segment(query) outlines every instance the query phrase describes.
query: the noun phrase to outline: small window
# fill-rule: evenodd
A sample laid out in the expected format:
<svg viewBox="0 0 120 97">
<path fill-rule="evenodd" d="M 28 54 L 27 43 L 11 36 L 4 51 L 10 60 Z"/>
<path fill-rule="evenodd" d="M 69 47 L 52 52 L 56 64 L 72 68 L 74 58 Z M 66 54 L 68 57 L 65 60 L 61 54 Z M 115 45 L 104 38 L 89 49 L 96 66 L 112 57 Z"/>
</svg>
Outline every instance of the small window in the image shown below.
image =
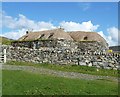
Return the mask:
<svg viewBox="0 0 120 97">
<path fill-rule="evenodd" d="M 29 36 L 26 36 L 22 39 L 24 40 Z"/>
<path fill-rule="evenodd" d="M 52 37 L 54 34 L 55 33 L 50 33 L 50 36 L 47 38 L 52 38 Z"/>
<path fill-rule="evenodd" d="M 88 39 L 87 35 L 85 38 L 84 36 L 84 40 L 88 40 Z"/>
<path fill-rule="evenodd" d="M 43 34 L 39 37 L 42 38 L 46 35 L 44 34 Z"/>
</svg>

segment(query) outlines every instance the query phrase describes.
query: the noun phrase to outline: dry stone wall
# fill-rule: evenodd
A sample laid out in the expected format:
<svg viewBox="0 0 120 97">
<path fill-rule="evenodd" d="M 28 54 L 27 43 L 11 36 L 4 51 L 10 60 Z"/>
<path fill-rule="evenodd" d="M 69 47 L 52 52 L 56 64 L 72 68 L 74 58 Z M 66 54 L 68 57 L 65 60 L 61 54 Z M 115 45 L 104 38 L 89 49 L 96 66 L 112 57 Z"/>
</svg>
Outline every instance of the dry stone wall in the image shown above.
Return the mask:
<svg viewBox="0 0 120 97">
<path fill-rule="evenodd" d="M 107 53 L 105 48 L 97 42 L 92 43 L 90 42 L 86 43 L 82 42 L 77 44 L 78 43 L 73 43 L 69 43 L 70 45 L 68 45 L 62 42 L 62 44 L 65 46 L 61 46 L 59 45 L 53 48 L 54 47 L 42 47 L 39 49 L 34 49 L 22 47 L 18 47 L 8 46 L 7 47 L 3 46 L 3 48 L 7 48 L 7 59 L 10 60 L 23 61 L 27 62 L 44 63 L 48 63 L 64 65 L 76 65 L 93 66 L 98 68 L 111 69 L 115 69 L 115 70 L 119 69 L 119 59 L 120 55 L 117 53 Z M 70 47 L 71 44 L 73 45 L 73 48 L 72 46 Z M 76 44 L 78 45 L 75 45 Z"/>
</svg>

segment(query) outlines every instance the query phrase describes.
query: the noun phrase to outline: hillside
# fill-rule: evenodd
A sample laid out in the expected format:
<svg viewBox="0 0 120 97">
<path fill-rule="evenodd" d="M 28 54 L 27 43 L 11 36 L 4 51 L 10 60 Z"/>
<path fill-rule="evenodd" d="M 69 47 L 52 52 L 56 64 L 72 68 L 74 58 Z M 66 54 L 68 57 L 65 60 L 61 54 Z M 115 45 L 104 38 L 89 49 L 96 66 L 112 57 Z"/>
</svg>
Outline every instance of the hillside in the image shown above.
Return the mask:
<svg viewBox="0 0 120 97">
<path fill-rule="evenodd" d="M 2 43 L 3 44 L 10 45 L 13 40 L 11 39 L 9 39 L 5 37 L 0 36 L 0 45 Z"/>
</svg>

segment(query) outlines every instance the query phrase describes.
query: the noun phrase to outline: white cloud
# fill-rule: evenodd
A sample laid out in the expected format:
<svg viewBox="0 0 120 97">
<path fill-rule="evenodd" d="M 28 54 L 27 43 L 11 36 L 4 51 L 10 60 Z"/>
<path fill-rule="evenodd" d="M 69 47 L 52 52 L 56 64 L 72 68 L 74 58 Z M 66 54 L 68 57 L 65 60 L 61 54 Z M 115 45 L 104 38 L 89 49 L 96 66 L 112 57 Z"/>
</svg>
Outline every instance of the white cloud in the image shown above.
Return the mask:
<svg viewBox="0 0 120 97">
<path fill-rule="evenodd" d="M 0 17 L 2 17 L 2 21 L 0 21 L 0 24 L 3 24 L 2 27 L 8 28 L 12 30 L 9 32 L 5 32 L 1 35 L 12 39 L 17 39 L 24 35 L 26 31 L 26 30 L 30 29 L 42 31 L 40 30 L 47 30 L 57 28 L 57 26 L 54 26 L 51 22 L 37 21 L 32 20 L 21 14 L 19 14 L 17 18 L 13 18 L 12 16 L 8 16 L 3 10 L 1 13 L 0 11 Z M 90 21 L 79 23 L 71 21 L 69 22 L 63 21 L 59 23 L 59 26 L 63 27 L 65 30 L 66 31 L 96 31 L 98 29 L 99 25 L 95 25 Z M 110 46 L 113 45 L 118 45 L 118 40 L 120 45 L 119 37 L 120 39 L 120 32 L 116 27 L 112 27 L 107 29 L 107 35 L 105 35 L 103 31 L 99 31 L 98 33 L 104 38 L 106 39 Z"/>
<path fill-rule="evenodd" d="M 53 24 L 49 22 L 40 21 L 42 22 L 38 22 L 38 24 L 40 28 L 40 30 L 44 30 L 55 29 L 57 27 L 53 26 Z"/>
<path fill-rule="evenodd" d="M 24 29 L 33 29 L 37 30 L 48 29 L 52 29 L 56 27 L 50 22 L 39 21 L 37 22 L 33 20 L 28 19 L 27 17 L 21 14 L 19 14 L 18 18 L 14 18 L 5 14 L 6 13 L 1 13 L 3 14 L 2 17 L 3 23 L 3 27 L 9 28 L 13 30 Z"/>
<path fill-rule="evenodd" d="M 82 22 L 80 25 L 80 23 L 72 22 L 73 21 L 67 22 L 64 21 L 60 23 L 61 28 L 62 27 L 67 31 L 81 31 L 79 30 L 84 31 L 93 31 L 98 30 L 96 29 L 100 26 L 98 25 L 93 25 L 91 21 L 86 22 Z"/>
<path fill-rule="evenodd" d="M 26 29 L 21 29 L 23 30 L 18 30 L 2 33 L 4 34 L 0 35 L 8 38 L 17 40 L 18 39 L 24 35 L 26 34 Z"/>
<path fill-rule="evenodd" d="M 37 30 L 41 31 L 42 30 L 47 30 L 57 28 L 57 26 L 54 26 L 51 22 L 37 21 L 32 20 L 21 14 L 19 14 L 17 18 L 12 18 L 14 17 L 7 15 L 3 10 L 0 14 L 2 14 L 2 18 L 3 24 L 2 22 L 3 26 L 2 24 L 3 27 L 11 29 L 11 31 L 9 32 L 5 32 L 3 35 L 9 38 L 16 39 L 17 39 L 22 36 L 25 32 L 25 30 L 35 30 L 33 31 Z M 63 21 L 62 23 L 61 21 L 59 25 L 63 27 L 63 29 L 64 27 L 66 31 L 80 31 L 78 30 L 87 31 L 94 31 L 100 26 L 98 25 L 93 25 L 91 21 L 79 23 L 74 22 L 70 21 L 72 22 L 67 22 Z"/>
<path fill-rule="evenodd" d="M 119 41 L 120 37 L 120 32 L 116 27 L 112 27 L 107 29 L 107 34 L 109 35 L 106 35 L 102 32 L 104 31 L 97 32 L 108 42 L 109 46 L 111 46 L 120 45 L 120 39 Z"/>
<path fill-rule="evenodd" d="M 112 28 L 108 28 L 107 30 L 112 39 L 112 40 L 117 41 L 118 41 L 118 38 L 120 38 L 120 34 L 118 34 L 118 29 L 115 27 L 110 27 Z"/>
<path fill-rule="evenodd" d="M 3 36 L 13 39 L 17 39 L 24 35 L 27 29 L 28 30 L 32 30 L 36 31 L 36 30 L 38 31 L 39 29 L 39 31 L 52 29 L 56 28 L 51 22 L 37 21 L 36 21 L 29 19 L 25 16 L 21 14 L 19 14 L 17 18 L 13 18 L 12 16 L 8 16 L 3 10 L 1 13 L 0 11 L 0 16 L 2 16 L 2 21 L 0 21 L 1 26 L 2 24 L 3 29 L 4 27 L 9 29 L 12 31 L 8 32 L 4 32 L 1 36 Z"/>
</svg>

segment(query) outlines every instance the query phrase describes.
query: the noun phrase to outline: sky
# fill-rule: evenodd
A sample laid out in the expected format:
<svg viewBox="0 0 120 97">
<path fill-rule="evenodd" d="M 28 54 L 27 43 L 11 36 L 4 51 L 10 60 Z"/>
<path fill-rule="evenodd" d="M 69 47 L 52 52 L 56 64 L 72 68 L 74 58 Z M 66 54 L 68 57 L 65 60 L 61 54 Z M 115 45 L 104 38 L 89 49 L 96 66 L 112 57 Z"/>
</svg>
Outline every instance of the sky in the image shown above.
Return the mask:
<svg viewBox="0 0 120 97">
<path fill-rule="evenodd" d="M 3 2 L 2 5 L 2 9 L 0 12 L 0 16 L 2 17 L 2 21 L 0 21 L 2 30 L 2 34 L 0 35 L 13 39 L 17 39 L 24 35 L 25 35 L 26 30 L 39 31 L 45 30 L 54 29 L 61 27 L 65 29 L 65 31 L 92 31 L 97 33 L 104 37 L 110 46 L 118 45 L 119 32 L 118 27 L 118 3 L 116 2 Z"/>
</svg>

